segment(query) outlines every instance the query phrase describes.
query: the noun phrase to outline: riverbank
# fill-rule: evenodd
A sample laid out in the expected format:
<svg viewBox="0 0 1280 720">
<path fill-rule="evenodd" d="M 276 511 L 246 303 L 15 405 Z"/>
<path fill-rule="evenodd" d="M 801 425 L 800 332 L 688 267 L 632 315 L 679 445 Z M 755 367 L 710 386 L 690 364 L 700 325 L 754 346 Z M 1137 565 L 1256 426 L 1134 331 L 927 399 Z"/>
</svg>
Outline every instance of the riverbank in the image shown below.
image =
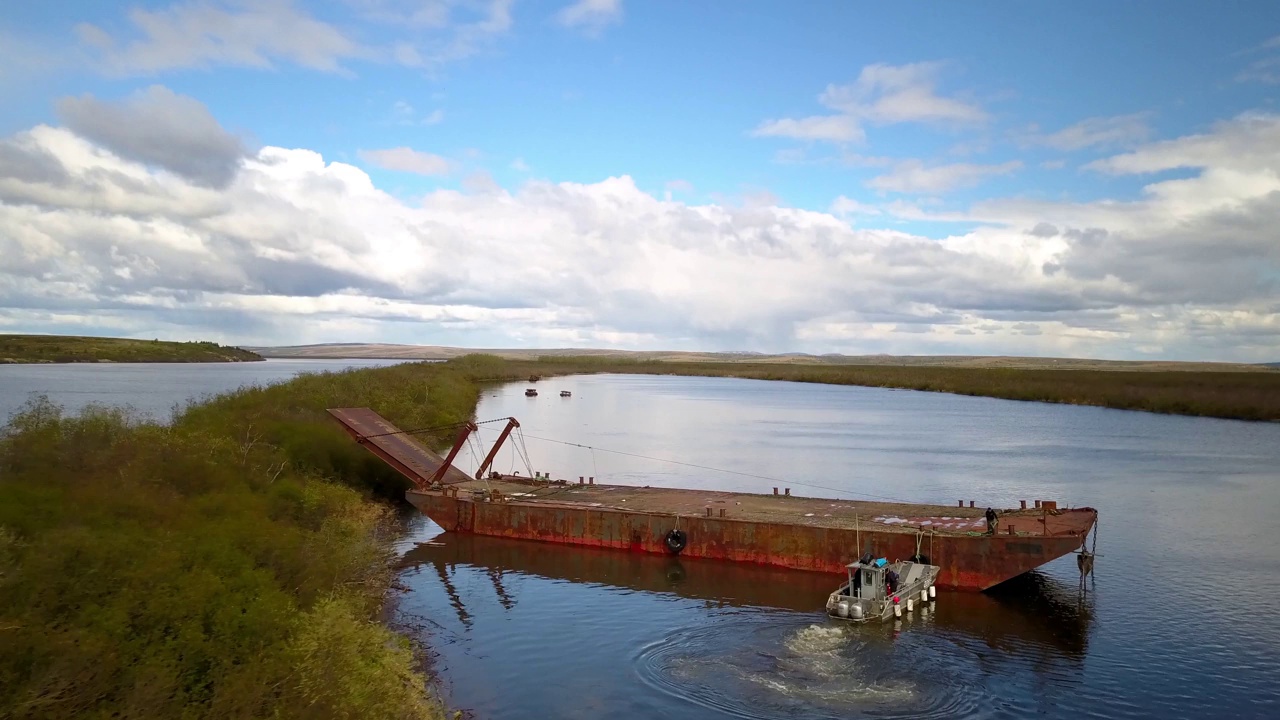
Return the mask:
<svg viewBox="0 0 1280 720">
<path fill-rule="evenodd" d="M 245 362 L 264 361 L 264 357 L 244 349 L 219 345 L 211 342 L 174 342 L 154 340 L 69 336 L 0 334 L 0 363 L 186 363 L 209 362 Z"/>
<path fill-rule="evenodd" d="M 401 498 L 406 482 L 342 433 L 324 411 L 332 406 L 372 405 L 404 427 L 441 426 L 471 418 L 479 396 L 479 380 L 519 379 L 499 362 L 466 359 L 447 364 L 418 364 L 302 376 L 290 382 L 231 393 L 180 410 L 168 426 L 138 420 L 119 409 L 92 407 L 71 418 L 44 400 L 32 400 L 0 435 L 0 716 L 16 718 L 137 717 L 444 717 L 407 642 L 377 621 L 393 577 L 391 544 L 397 531 L 389 498 Z M 427 443 L 448 441 L 445 429 Z"/>
<path fill-rule="evenodd" d="M 542 375 L 601 372 L 723 377 L 907 389 L 1017 400 L 1095 406 L 1126 410 L 1256 421 L 1280 421 L 1280 372 L 1269 369 L 1250 372 L 1063 370 L 1017 368 L 915 367 L 750 363 L 632 361 L 594 358 L 554 358 L 535 361 L 507 361 L 508 367 Z"/>
</svg>

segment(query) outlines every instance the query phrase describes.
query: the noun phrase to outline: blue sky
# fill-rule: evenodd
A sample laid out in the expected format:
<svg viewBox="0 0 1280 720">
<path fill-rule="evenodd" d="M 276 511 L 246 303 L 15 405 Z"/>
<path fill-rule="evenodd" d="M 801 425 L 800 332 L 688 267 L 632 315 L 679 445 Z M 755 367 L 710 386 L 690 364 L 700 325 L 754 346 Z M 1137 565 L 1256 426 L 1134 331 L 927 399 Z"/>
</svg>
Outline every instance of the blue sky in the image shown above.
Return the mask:
<svg viewBox="0 0 1280 720">
<path fill-rule="evenodd" d="M 417 210 L 447 201 L 440 189 L 456 190 L 469 202 L 497 191 L 529 205 L 524 188 L 545 183 L 597 188 L 610 178 L 628 177 L 639 195 L 705 216 L 711 208 L 731 208 L 734 238 L 752 234 L 736 225 L 754 209 L 830 214 L 869 243 L 882 231 L 939 243 L 957 255 L 937 270 L 954 281 L 975 257 L 1040 274 L 1017 292 L 1072 298 L 1041 319 L 1019 316 L 1042 302 L 994 302 L 1012 319 L 981 314 L 990 303 L 967 292 L 946 299 L 900 294 L 912 327 L 859 336 L 854 327 L 883 311 L 853 300 L 756 318 L 740 307 L 743 326 L 769 326 L 772 335 L 743 330 L 739 346 L 751 349 L 995 351 L 1136 356 L 1265 357 L 1274 350 L 1274 311 L 1264 297 L 1276 282 L 1271 243 L 1236 258 L 1218 255 L 1219 277 L 1264 258 L 1251 298 L 1214 289 L 1175 298 L 1143 279 L 1099 271 L 1098 262 L 1130 269 L 1156 240 L 1141 237 L 1139 217 L 1167 217 L 1172 228 L 1193 226 L 1205 214 L 1267 198 L 1264 185 L 1218 182 L 1250 163 L 1245 145 L 1270 131 L 1239 119 L 1272 114 L 1280 69 L 1280 7 L 1269 3 L 1110 3 L 1036 4 L 706 3 L 605 0 L 351 0 L 326 3 L 201 1 L 121 4 L 78 2 L 14 5 L 0 15 L 1 137 L 21 138 L 38 126 L 63 128 L 127 160 L 164 173 L 164 153 L 131 157 L 108 128 L 85 129 L 59 112 L 68 97 L 119 108 L 147 95 L 148 122 L 167 113 L 173 96 L 198 103 L 223 136 L 238 140 L 249 162 L 264 148 L 314 151 L 338 174 L 349 163 L 400 207 Z M 416 330 L 406 331 L 406 317 L 363 326 L 364 339 L 606 344 L 699 347 L 734 342 L 734 325 L 711 320 L 665 332 L 644 321 L 577 317 L 579 309 L 611 304 L 601 297 L 541 301 L 548 333 L 515 333 L 495 319 L 452 330 L 431 324 L 419 310 L 476 305 L 465 292 L 435 298 L 398 278 L 379 278 L 398 290 L 374 296 L 415 302 Z M 1222 334 L 1204 351 L 1169 328 L 1153 334 L 1139 317 L 1150 309 L 1173 314 L 1203 311 L 1248 327 L 1248 348 Z M 1074 240 L 1118 204 L 1131 216 L 1105 228 L 1123 247 L 1103 257 Z M 1141 343 L 1074 334 L 1068 314 L 1086 311 L 1130 318 L 1124 330 L 1087 321 L 1087 333 L 1140 333 Z M 1220 137 L 1237 155 L 1180 161 L 1185 144 Z M 1155 206 L 1186 182 L 1204 183 L 1208 205 Z M 819 246 L 827 221 L 807 217 L 786 243 Z M 47 315 L 10 313 L 10 325 L 30 329 L 62 327 Z M 983 324 L 1001 339 L 979 342 L 949 332 Z M 548 239 L 491 236 L 494 253 Z M 165 301 L 116 327 L 140 333 Z M 615 232 L 578 217 L 570 224 L 588 238 Z M 911 279 L 867 271 L 898 294 Z M 1164 153 L 1135 170 L 1120 156 Z M 1081 268 L 1071 289 L 1051 268 Z M 1042 221 L 1060 234 L 1024 239 Z M 1185 274 L 1188 251 L 1163 258 Z M 1043 322 L 1038 335 L 1009 330 L 1025 322 Z M 502 257 L 475 257 L 476 266 L 509 262 Z M 585 246 L 571 244 L 542 250 L 573 253 Z M 235 334 L 224 324 L 207 330 L 225 338 Z M 1250 167 L 1261 183 L 1275 169 Z M 425 239 L 418 261 L 439 248 Z M 244 292 L 258 297 L 266 291 L 249 281 Z M 540 305 L 525 297 L 509 309 Z M 1181 335 L 1210 322 L 1200 316 Z M 653 238 L 658 225 L 629 242 Z M 183 288 L 153 288 L 169 297 Z"/>
</svg>

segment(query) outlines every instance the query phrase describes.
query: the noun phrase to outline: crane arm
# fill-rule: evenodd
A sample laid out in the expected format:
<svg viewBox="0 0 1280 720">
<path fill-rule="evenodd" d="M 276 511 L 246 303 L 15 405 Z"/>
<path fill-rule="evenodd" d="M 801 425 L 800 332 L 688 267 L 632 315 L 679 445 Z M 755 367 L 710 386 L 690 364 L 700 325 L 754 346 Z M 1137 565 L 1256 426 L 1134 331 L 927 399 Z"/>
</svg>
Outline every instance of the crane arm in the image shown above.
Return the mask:
<svg viewBox="0 0 1280 720">
<path fill-rule="evenodd" d="M 466 442 L 471 433 L 478 430 L 477 424 L 468 421 L 461 429 L 453 446 L 447 456 L 426 483 L 428 487 L 440 481 L 443 477 L 462 447 Z"/>
<path fill-rule="evenodd" d="M 518 421 L 512 416 L 494 443 L 491 449 L 477 470 L 475 476 L 477 480 L 482 479 L 485 473 L 491 465 L 497 453 L 512 431 L 514 429 L 520 427 Z"/>
</svg>

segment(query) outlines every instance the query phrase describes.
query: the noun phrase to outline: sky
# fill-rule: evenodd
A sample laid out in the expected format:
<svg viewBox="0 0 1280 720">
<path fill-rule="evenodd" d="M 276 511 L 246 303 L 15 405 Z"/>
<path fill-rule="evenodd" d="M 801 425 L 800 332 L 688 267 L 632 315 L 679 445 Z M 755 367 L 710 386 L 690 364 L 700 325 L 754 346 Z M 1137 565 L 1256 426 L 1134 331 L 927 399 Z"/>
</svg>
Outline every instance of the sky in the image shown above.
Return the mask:
<svg viewBox="0 0 1280 720">
<path fill-rule="evenodd" d="M 0 13 L 0 331 L 104 335 L 257 345 L 382 342 L 473 347 L 559 347 L 868 354 L 957 354 L 1280 362 L 1280 5 L 1267 2 L 898 3 L 620 0 L 207 0 L 117 3 L 84 1 L 8 4 Z"/>
</svg>

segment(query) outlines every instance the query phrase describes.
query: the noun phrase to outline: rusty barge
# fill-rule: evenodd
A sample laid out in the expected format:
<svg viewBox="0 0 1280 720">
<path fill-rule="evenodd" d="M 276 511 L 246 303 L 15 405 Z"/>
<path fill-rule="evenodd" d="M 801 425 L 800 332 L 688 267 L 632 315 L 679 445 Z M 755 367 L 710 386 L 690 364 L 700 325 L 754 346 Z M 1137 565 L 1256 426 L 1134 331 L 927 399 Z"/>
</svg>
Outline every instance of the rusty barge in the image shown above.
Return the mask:
<svg viewBox="0 0 1280 720">
<path fill-rule="evenodd" d="M 465 423 L 450 453 L 442 458 L 368 408 L 341 408 L 328 411 L 354 439 L 414 483 L 405 498 L 447 531 L 660 554 L 739 561 L 836 574 L 844 573 L 846 565 L 866 552 L 893 559 L 912 559 L 941 567 L 936 585 L 943 589 L 981 591 L 1082 548 L 1098 516 L 1093 508 L 1059 509 L 1054 502 L 1037 501 L 1035 507 L 1000 510 L 994 533 L 976 504 L 953 506 L 803 497 L 774 489 L 771 495 L 735 492 L 595 484 L 594 479 L 562 480 L 486 472 L 499 448 L 518 424 L 511 418 L 473 478 L 451 464 L 476 425 Z"/>
</svg>

